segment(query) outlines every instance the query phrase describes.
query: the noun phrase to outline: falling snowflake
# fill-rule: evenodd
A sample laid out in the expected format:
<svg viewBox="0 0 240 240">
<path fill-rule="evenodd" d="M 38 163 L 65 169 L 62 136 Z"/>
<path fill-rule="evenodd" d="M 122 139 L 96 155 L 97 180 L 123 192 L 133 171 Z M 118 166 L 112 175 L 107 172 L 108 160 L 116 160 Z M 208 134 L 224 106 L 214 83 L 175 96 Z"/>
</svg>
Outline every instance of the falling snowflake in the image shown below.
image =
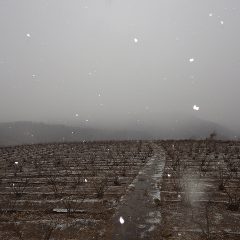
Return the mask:
<svg viewBox="0 0 240 240">
<path fill-rule="evenodd" d="M 136 38 L 134 38 L 134 42 L 137 43 L 138 43 L 139 40 Z"/>
<path fill-rule="evenodd" d="M 190 58 L 189 61 L 190 63 L 191 61 L 191 63 L 195 61 L 195 59 L 194 58 Z"/>
<path fill-rule="evenodd" d="M 78 117 L 80 115 L 76 113 L 75 116 Z"/>
<path fill-rule="evenodd" d="M 99 97 L 101 97 L 101 94 L 98 94 Z"/>
<path fill-rule="evenodd" d="M 121 218 L 120 216 L 119 221 L 121 224 L 124 224 L 125 221 L 122 216 Z"/>
<path fill-rule="evenodd" d="M 90 120 L 86 119 L 85 121 L 88 122 Z"/>
<path fill-rule="evenodd" d="M 15 164 L 18 165 L 18 162 L 16 160 Z"/>
<path fill-rule="evenodd" d="M 199 111 L 200 107 L 196 105 L 194 105 L 193 108 L 194 111 Z"/>
<path fill-rule="evenodd" d="M 32 74 L 32 78 L 36 78 L 36 75 L 34 74 Z"/>
<path fill-rule="evenodd" d="M 209 17 L 212 17 L 213 15 L 213 13 L 209 13 Z"/>
<path fill-rule="evenodd" d="M 87 183 L 87 179 L 84 179 L 84 182 Z"/>
<path fill-rule="evenodd" d="M 224 23 L 224 21 L 220 21 L 220 24 L 223 25 Z"/>
<path fill-rule="evenodd" d="M 29 38 L 32 36 L 30 35 L 32 34 L 28 33 L 25 35 Z"/>
<path fill-rule="evenodd" d="M 168 177 L 171 177 L 171 174 L 167 174 Z"/>
</svg>

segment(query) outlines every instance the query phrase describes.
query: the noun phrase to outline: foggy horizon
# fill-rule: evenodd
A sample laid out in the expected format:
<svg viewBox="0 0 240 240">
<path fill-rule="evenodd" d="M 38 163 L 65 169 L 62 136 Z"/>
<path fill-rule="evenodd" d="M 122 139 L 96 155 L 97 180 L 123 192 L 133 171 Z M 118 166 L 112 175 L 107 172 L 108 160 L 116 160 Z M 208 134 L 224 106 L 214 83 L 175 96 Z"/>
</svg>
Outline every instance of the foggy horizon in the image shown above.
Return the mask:
<svg viewBox="0 0 240 240">
<path fill-rule="evenodd" d="M 122 126 L 149 126 L 161 119 L 163 125 L 172 122 L 199 119 L 212 122 L 234 130 L 240 130 L 239 92 L 240 60 L 238 49 L 240 38 L 238 26 L 240 19 L 240 2 L 236 0 L 230 2 L 225 0 L 202 1 L 182 0 L 162 1 L 130 0 L 126 1 L 106 0 L 96 1 L 92 0 L 78 1 L 33 1 L 27 0 L 13 1 L 0 1 L 0 30 L 1 34 L 0 45 L 0 122 L 28 121 L 90 127 L 101 127 L 118 128 Z"/>
</svg>

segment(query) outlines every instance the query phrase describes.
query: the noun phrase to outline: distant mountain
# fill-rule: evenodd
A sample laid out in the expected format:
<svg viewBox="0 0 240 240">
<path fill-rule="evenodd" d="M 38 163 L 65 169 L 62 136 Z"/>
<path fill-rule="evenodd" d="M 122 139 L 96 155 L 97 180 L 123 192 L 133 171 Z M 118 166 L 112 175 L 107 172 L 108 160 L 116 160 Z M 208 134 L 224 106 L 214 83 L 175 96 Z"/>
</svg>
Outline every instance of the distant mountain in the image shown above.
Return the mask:
<svg viewBox="0 0 240 240">
<path fill-rule="evenodd" d="M 208 137 L 211 132 L 216 131 L 218 138 L 225 139 L 233 139 L 235 135 L 232 131 L 215 123 L 210 122 L 198 119 L 191 120 L 177 121 L 170 121 L 167 123 L 154 123 L 146 125 L 145 124 L 127 125 L 124 128 L 116 130 L 111 129 L 74 127 L 63 125 L 46 124 L 42 123 L 28 122 L 20 122 L 0 123 L 0 146 L 26 144 L 30 144 L 52 142 L 61 142 L 99 140 L 118 140 L 141 139 L 186 139 L 190 138 L 199 139 Z"/>
</svg>

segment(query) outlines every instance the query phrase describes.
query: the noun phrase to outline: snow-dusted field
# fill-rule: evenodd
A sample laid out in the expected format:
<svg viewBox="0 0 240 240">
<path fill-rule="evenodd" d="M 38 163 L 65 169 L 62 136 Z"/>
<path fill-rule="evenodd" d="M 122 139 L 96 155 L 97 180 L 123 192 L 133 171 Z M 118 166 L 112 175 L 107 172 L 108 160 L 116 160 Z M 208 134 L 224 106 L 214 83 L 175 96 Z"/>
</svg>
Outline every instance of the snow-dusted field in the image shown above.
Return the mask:
<svg viewBox="0 0 240 240">
<path fill-rule="evenodd" d="M 125 192 L 127 187 L 133 180 L 140 170 L 147 162 L 149 157 L 153 156 L 153 151 L 151 142 L 134 141 L 114 142 L 100 142 L 56 144 L 23 145 L 23 146 L 0 148 L 0 169 L 1 173 L 0 196 L 1 209 L 0 222 L 0 231 L 1 239 L 5 238 L 10 239 L 19 238 L 21 233 L 26 239 L 42 239 L 47 236 L 58 239 L 65 238 L 90 239 L 93 237 L 103 237 L 105 228 L 114 212 L 120 198 Z"/>
<path fill-rule="evenodd" d="M 240 239 L 240 180 L 239 176 L 240 166 L 240 142 L 204 141 L 186 141 L 119 141 L 26 145 L 0 148 L 0 239 L 7 239 L 140 239 Z"/>
</svg>

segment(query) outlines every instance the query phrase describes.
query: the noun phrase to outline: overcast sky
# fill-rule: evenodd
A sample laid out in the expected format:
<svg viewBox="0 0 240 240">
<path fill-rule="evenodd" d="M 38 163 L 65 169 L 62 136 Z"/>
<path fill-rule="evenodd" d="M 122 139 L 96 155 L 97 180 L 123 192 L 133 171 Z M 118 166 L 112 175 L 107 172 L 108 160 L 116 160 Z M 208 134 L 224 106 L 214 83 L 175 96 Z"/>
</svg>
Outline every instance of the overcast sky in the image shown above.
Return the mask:
<svg viewBox="0 0 240 240">
<path fill-rule="evenodd" d="M 0 122 L 24 120 L 92 125 L 103 124 L 116 124 L 129 120 L 138 122 L 153 117 L 180 115 L 192 115 L 229 126 L 240 125 L 240 78 L 240 0 L 94 0 L 0 0 Z"/>
</svg>

